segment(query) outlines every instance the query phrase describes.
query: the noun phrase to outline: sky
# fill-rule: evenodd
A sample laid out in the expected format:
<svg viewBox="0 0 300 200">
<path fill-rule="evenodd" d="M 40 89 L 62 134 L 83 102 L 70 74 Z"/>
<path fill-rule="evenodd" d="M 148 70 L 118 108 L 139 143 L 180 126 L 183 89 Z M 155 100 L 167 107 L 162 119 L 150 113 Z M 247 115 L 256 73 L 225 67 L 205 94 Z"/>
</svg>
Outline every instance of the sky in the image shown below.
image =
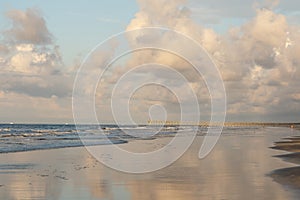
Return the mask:
<svg viewBox="0 0 300 200">
<path fill-rule="evenodd" d="M 212 58 L 219 70 L 225 86 L 227 99 L 227 121 L 262 121 L 275 122 L 300 121 L 300 83 L 297 78 L 300 74 L 300 23 L 300 2 L 295 0 L 246 0 L 242 1 L 234 0 L 223 1 L 217 0 L 155 0 L 119 1 L 115 0 L 105 1 L 54 1 L 31 0 L 27 1 L 3 0 L 0 4 L 0 123 L 73 123 L 72 100 L 73 84 L 80 65 L 89 52 L 101 42 L 118 33 L 145 27 L 164 27 L 181 32 L 201 44 Z M 171 57 L 167 52 L 156 52 L 149 50 L 148 52 L 136 53 L 126 57 L 112 66 L 97 89 L 96 96 L 96 109 L 99 120 L 104 123 L 114 123 L 114 117 L 110 106 L 111 92 L 113 87 L 121 77 L 135 66 L 153 62 L 167 65 L 176 70 L 187 79 L 187 83 L 180 84 L 175 77 L 166 75 L 165 70 L 155 70 L 137 73 L 141 79 L 154 77 L 164 83 L 170 83 L 173 87 L 182 88 L 178 95 L 188 97 L 185 84 L 192 88 L 198 99 L 201 110 L 201 120 L 208 120 L 211 115 L 210 95 L 204 81 L 205 77 L 196 76 L 191 66 L 177 57 Z M 159 86 L 142 87 L 135 93 L 130 104 L 131 116 L 139 123 L 147 122 L 149 118 L 149 109 L 160 118 L 161 106 L 167 111 L 169 120 L 178 120 L 180 110 L 178 106 L 180 103 L 188 105 L 192 111 L 190 99 L 185 98 L 179 103 L 174 94 Z M 113 44 L 110 48 L 97 52 L 97 66 L 102 64 L 117 51 Z M 170 43 L 166 36 L 159 39 L 150 37 L 150 42 Z M 138 37 L 130 38 L 130 45 L 137 45 Z M 119 113 L 120 120 L 126 122 L 126 116 Z M 197 58 L 197 52 L 191 52 L 190 57 Z M 127 95 L 120 92 L 118 100 Z M 85 87 L 89 87 L 89 78 Z M 176 45 L 184 45 L 177 41 Z M 153 65 L 150 69 L 157 69 Z M 192 51 L 187 48 L 186 52 Z"/>
</svg>

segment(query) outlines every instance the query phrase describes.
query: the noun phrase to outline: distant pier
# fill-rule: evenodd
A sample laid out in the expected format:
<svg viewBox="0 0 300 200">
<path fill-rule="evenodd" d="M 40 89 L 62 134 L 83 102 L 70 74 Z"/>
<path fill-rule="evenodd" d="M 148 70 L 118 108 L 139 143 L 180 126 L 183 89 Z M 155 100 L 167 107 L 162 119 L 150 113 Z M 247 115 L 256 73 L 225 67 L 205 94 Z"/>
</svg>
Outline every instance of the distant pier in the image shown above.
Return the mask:
<svg viewBox="0 0 300 200">
<path fill-rule="evenodd" d="M 268 123 L 262 122 L 227 122 L 223 123 L 217 122 L 198 122 L 200 123 L 194 122 L 187 122 L 173 121 L 153 120 L 149 120 L 148 123 L 148 125 L 159 125 L 159 126 L 163 125 L 168 126 L 177 126 L 181 125 L 186 126 L 201 126 L 205 127 L 212 126 L 221 126 L 223 125 L 225 127 L 246 127 L 253 126 L 280 127 L 289 127 L 291 128 L 300 127 L 300 123 L 280 123 L 266 122 Z"/>
</svg>

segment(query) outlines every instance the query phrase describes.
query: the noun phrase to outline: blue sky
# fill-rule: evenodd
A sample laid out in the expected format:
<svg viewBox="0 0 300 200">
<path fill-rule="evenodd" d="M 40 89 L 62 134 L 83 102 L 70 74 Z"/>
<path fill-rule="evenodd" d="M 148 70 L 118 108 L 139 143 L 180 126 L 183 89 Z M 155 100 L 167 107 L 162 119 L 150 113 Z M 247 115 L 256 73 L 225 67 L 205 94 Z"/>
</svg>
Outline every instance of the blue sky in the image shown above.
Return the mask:
<svg viewBox="0 0 300 200">
<path fill-rule="evenodd" d="M 53 0 L 49 1 L 37 0 L 23 1 L 14 0 L 10 1 L 0 1 L 0 8 L 1 15 L 0 20 L 0 26 L 2 30 L 8 28 L 11 24 L 5 16 L 6 12 L 12 9 L 26 10 L 28 8 L 36 8 L 41 11 L 47 23 L 48 28 L 53 35 L 57 43 L 60 47 L 66 64 L 71 64 L 78 55 L 86 54 L 91 49 L 98 43 L 104 40 L 108 37 L 124 30 L 129 22 L 133 17 L 138 8 L 135 1 L 120 1 L 116 0 L 108 1 L 99 1 L 95 0 L 89 1 L 79 0 L 74 3 L 74 1 L 67 1 Z"/>
</svg>

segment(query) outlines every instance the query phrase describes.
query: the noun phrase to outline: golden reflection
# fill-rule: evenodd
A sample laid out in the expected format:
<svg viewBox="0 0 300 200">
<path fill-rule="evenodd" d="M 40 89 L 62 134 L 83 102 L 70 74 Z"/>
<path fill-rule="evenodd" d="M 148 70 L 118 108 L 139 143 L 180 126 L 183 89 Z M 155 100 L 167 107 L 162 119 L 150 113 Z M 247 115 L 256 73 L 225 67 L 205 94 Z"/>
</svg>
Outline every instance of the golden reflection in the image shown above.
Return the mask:
<svg viewBox="0 0 300 200">
<path fill-rule="evenodd" d="M 180 159 L 170 166 L 157 172 L 139 175 L 121 173 L 104 166 L 97 161 L 83 148 L 73 148 L 6 154 L 0 154 L 0 186 L 0 193 L 1 199 L 126 199 L 141 200 L 190 199 L 250 199 L 293 199 L 294 195 L 265 175 L 275 169 L 289 166 L 291 165 L 271 156 L 277 152 L 268 148 L 274 138 L 269 137 L 227 136 L 221 138 L 213 152 L 203 160 L 199 160 L 197 156 L 203 137 L 198 137 L 190 149 Z M 155 147 L 166 143 L 170 140 L 162 138 L 151 141 Z M 136 141 L 135 145 L 139 144 L 141 148 L 150 148 L 149 141 Z M 5 169 L 4 164 L 16 164 L 10 169 Z"/>
</svg>

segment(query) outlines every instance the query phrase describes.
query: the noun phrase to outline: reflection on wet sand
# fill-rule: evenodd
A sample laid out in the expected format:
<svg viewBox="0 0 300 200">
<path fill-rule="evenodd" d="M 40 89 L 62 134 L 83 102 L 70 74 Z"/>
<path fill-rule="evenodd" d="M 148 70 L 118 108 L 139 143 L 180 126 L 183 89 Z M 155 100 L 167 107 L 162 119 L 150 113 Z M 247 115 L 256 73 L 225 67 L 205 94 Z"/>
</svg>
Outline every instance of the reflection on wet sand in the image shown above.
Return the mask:
<svg viewBox="0 0 300 200">
<path fill-rule="evenodd" d="M 83 148 L 72 148 L 40 151 L 5 154 L 0 154 L 0 199 L 125 199 L 143 200 L 178 199 L 274 199 L 298 199 L 292 191 L 287 190 L 266 175 L 274 169 L 288 167 L 293 165 L 272 157 L 278 151 L 267 148 L 275 141 L 290 134 L 288 129 L 264 129 L 262 134 L 254 135 L 227 135 L 222 137 L 212 153 L 203 160 L 199 160 L 197 156 L 203 137 L 197 137 L 190 149 L 176 162 L 168 167 L 156 172 L 136 175 L 117 172 L 104 166 L 97 161 Z M 164 138 L 148 141 L 142 140 L 120 145 L 123 148 L 130 149 L 129 145 L 142 149 L 155 147 L 167 143 L 170 139 Z M 20 166 L 7 169 L 3 166 L 13 165 Z"/>
<path fill-rule="evenodd" d="M 297 167 L 293 167 L 280 169 L 274 171 L 270 174 L 273 179 L 277 182 L 289 187 L 294 188 L 297 190 L 300 190 L 300 166 L 299 168 L 300 160 L 300 137 L 298 136 L 294 136 L 292 137 L 284 138 L 284 141 L 275 142 L 275 145 L 271 148 L 286 151 L 291 152 L 275 156 L 289 162 L 294 163 L 298 165 Z"/>
</svg>

